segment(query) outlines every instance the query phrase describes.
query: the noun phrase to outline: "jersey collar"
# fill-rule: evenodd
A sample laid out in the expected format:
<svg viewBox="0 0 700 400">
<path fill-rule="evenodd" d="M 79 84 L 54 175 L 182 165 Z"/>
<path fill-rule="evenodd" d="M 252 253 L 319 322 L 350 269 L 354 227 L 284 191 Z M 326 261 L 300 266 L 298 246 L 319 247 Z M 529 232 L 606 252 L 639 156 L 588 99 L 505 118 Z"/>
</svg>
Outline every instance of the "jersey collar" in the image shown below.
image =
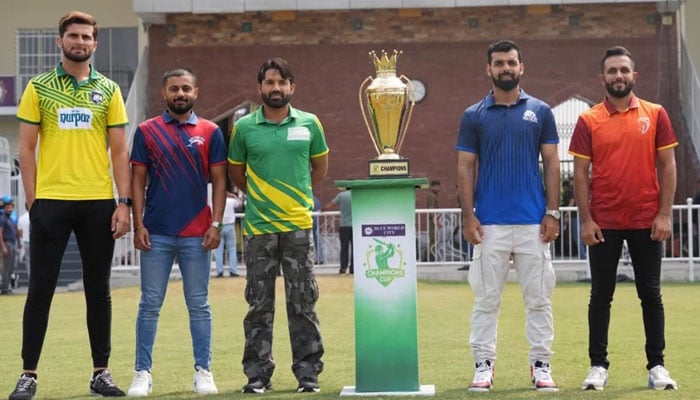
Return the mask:
<svg viewBox="0 0 700 400">
<path fill-rule="evenodd" d="M 608 96 L 606 95 L 603 102 L 608 114 L 612 114 L 624 111 L 628 111 L 626 110 L 619 110 L 608 100 Z M 639 107 L 639 101 L 638 99 L 632 91 L 628 109 L 634 109 Z"/>
<path fill-rule="evenodd" d="M 57 74 L 60 77 L 68 75 L 75 79 L 75 78 L 70 75 L 63 69 L 62 64 L 63 63 L 59 62 L 56 68 Z M 99 74 L 98 73 L 90 63 L 90 71 L 89 80 L 94 80 L 99 78 Z"/>
<path fill-rule="evenodd" d="M 162 113 L 162 117 L 164 121 L 168 124 L 173 123 L 179 123 L 179 121 L 177 120 L 169 114 L 168 110 L 166 110 Z M 198 118 L 193 110 L 192 110 L 187 120 L 184 124 L 192 125 L 196 125 L 198 120 Z"/>
<path fill-rule="evenodd" d="M 265 118 L 263 112 L 264 105 L 256 109 L 255 120 L 256 124 L 273 123 Z M 291 120 L 296 119 L 300 116 L 300 112 L 289 104 L 289 115 L 278 125 L 283 125 Z"/>
<path fill-rule="evenodd" d="M 495 102 L 493 94 L 493 89 L 491 89 L 486 97 L 485 104 L 487 108 L 497 105 Z M 515 105 L 527 100 L 531 98 L 532 97 L 528 94 L 522 89 L 520 89 L 520 91 L 519 98 L 512 104 L 510 105 Z"/>
</svg>

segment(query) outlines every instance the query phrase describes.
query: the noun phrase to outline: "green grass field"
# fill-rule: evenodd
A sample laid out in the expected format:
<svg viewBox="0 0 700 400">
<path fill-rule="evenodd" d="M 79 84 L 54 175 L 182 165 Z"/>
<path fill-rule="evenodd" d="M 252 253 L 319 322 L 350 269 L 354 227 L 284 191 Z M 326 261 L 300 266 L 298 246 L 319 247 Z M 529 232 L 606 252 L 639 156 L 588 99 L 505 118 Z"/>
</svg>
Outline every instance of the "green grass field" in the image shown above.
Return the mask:
<svg viewBox="0 0 700 400">
<path fill-rule="evenodd" d="M 609 384 L 604 392 L 581 391 L 579 386 L 587 371 L 587 322 L 588 284 L 560 283 L 554 293 L 555 329 L 554 357 L 552 361 L 554 377 L 561 389 L 558 393 L 536 393 L 530 385 L 522 301 L 518 284 L 508 284 L 505 290 L 499 326 L 499 357 L 496 364 L 496 386 L 490 393 L 476 394 L 466 390 L 474 371 L 468 343 L 472 293 L 466 282 L 420 282 L 418 288 L 420 384 L 435 384 L 437 399 L 489 398 L 508 399 L 700 399 L 700 362 L 697 355 L 700 327 L 699 284 L 667 283 L 663 288 L 666 310 L 667 354 L 666 365 L 680 385 L 680 390 L 659 392 L 647 389 L 641 311 L 632 283 L 619 284 L 613 306 L 609 348 L 611 364 Z M 320 375 L 321 393 L 300 395 L 295 392 L 296 384 L 290 368 L 291 359 L 284 311 L 282 286 L 279 280 L 274 351 L 277 367 L 273 380 L 275 390 L 261 395 L 242 395 L 239 390 L 246 381 L 240 365 L 243 343 L 242 320 L 247 308 L 243 298 L 244 279 L 212 279 L 210 299 L 214 314 L 213 371 L 220 395 L 207 397 L 214 399 L 235 399 L 257 397 L 275 399 L 294 399 L 307 396 L 318 399 L 336 399 L 343 386 L 354 386 L 353 280 L 350 276 L 318 276 L 321 293 L 318 308 L 326 348 L 325 371 Z M 83 292 L 56 294 L 39 370 L 38 399 L 88 398 L 88 379 L 91 371 Z M 154 389 L 150 399 L 192 399 L 192 357 L 187 315 L 179 281 L 172 282 L 161 316 L 154 357 Z M 118 384 L 125 390 L 129 387 L 133 367 L 135 324 L 139 295 L 138 287 L 113 289 L 113 347 L 110 367 Z M 21 325 L 24 295 L 0 297 L 3 322 L 0 332 L 0 399 L 10 394 L 21 370 Z"/>
</svg>

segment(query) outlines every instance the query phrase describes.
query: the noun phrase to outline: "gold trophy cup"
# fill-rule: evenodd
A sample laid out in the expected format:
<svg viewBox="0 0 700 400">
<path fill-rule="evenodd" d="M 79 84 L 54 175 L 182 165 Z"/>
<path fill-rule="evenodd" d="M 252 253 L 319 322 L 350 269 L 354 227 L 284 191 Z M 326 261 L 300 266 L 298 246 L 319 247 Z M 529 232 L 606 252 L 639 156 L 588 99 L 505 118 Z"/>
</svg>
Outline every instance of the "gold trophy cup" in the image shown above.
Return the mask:
<svg viewBox="0 0 700 400">
<path fill-rule="evenodd" d="M 376 158 L 369 161 L 369 178 L 388 177 L 409 177 L 409 162 L 398 154 L 406 134 L 415 104 L 414 88 L 410 79 L 403 75 L 396 76 L 396 66 L 397 58 L 402 52 L 394 50 L 390 56 L 386 51 L 382 50 L 380 57 L 372 50 L 369 55 L 375 65 L 376 73 L 376 79 L 369 76 L 361 83 L 359 90 L 359 99 L 361 111 L 372 142 L 378 154 Z"/>
</svg>

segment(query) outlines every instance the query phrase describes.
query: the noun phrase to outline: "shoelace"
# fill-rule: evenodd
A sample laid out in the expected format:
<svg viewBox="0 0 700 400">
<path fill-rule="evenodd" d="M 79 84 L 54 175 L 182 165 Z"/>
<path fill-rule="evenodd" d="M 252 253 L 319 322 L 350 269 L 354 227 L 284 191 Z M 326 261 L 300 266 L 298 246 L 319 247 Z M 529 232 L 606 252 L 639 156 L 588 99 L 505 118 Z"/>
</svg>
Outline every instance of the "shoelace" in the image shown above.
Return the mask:
<svg viewBox="0 0 700 400">
<path fill-rule="evenodd" d="M 17 390 L 25 391 L 29 389 L 33 383 L 33 379 L 29 377 L 22 377 L 24 378 L 20 379 L 17 385 Z"/>
<path fill-rule="evenodd" d="M 480 363 L 477 365 L 476 372 L 475 381 L 490 381 L 491 375 L 491 368 L 488 364 L 484 363 Z"/>
<path fill-rule="evenodd" d="M 115 386 L 114 380 L 110 374 L 106 372 L 102 372 L 96 377 L 96 381 L 101 381 L 104 385 L 109 386 Z"/>
</svg>

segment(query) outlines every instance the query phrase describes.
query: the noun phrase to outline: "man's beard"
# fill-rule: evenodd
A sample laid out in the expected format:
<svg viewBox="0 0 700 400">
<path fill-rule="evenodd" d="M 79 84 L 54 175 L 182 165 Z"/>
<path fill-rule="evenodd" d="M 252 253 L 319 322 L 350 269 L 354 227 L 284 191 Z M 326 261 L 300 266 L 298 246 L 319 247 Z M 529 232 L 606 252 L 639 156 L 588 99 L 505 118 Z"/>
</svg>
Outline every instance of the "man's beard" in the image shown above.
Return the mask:
<svg viewBox="0 0 700 400">
<path fill-rule="evenodd" d="M 610 84 L 606 82 L 605 87 L 608 93 L 612 96 L 618 98 L 623 98 L 627 96 L 631 92 L 634 87 L 635 82 L 630 82 L 625 85 L 622 89 L 615 89 L 614 84 Z"/>
<path fill-rule="evenodd" d="M 280 94 L 282 97 L 278 99 L 273 99 L 269 96 L 263 93 L 261 93 L 262 100 L 265 105 L 271 108 L 278 109 L 285 107 L 291 100 L 291 96 L 286 96 L 279 92 L 273 92 L 269 95 L 276 94 Z"/>
<path fill-rule="evenodd" d="M 194 102 L 190 101 L 187 101 L 183 104 L 177 104 L 176 101 L 182 99 L 177 99 L 173 101 L 168 101 L 167 104 L 170 111 L 176 114 L 181 115 L 182 115 L 188 112 L 193 108 Z"/>
<path fill-rule="evenodd" d="M 81 54 L 77 54 L 71 53 L 70 49 L 65 49 L 67 48 L 63 47 L 62 50 L 65 57 L 66 58 L 71 61 L 76 62 L 83 62 L 89 60 L 92 55 L 91 51 L 87 49 Z"/>
<path fill-rule="evenodd" d="M 497 77 L 492 77 L 493 82 L 494 86 L 502 90 L 507 92 L 512 90 L 519 85 L 519 76 L 515 76 L 514 74 L 502 74 Z M 502 80 L 501 77 L 506 75 L 508 75 L 512 78 L 508 80 Z"/>
</svg>

